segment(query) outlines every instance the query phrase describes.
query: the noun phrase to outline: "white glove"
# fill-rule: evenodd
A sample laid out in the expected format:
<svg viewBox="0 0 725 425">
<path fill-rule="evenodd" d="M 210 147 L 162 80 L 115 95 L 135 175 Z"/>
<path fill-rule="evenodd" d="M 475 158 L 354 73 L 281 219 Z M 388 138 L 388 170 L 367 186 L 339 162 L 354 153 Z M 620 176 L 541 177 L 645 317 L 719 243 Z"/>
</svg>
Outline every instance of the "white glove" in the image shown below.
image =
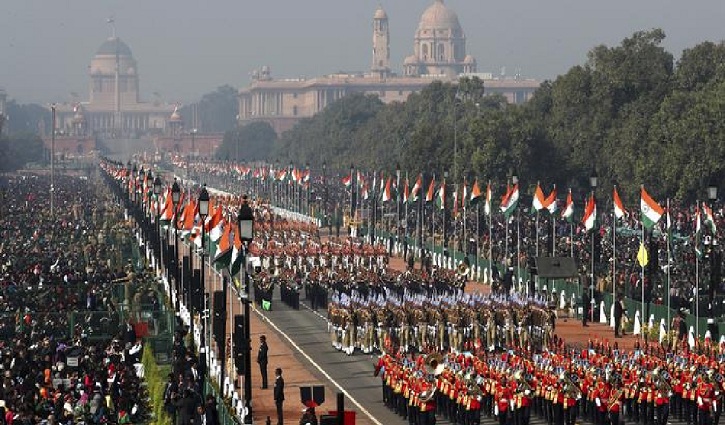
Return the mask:
<svg viewBox="0 0 725 425">
<path fill-rule="evenodd" d="M 498 416 L 499 414 L 499 410 L 498 405 L 495 405 L 494 408 L 494 415 Z"/>
<path fill-rule="evenodd" d="M 698 396 L 697 401 L 698 405 L 702 405 L 703 403 L 702 397 Z"/>
<path fill-rule="evenodd" d="M 596 398 L 595 400 L 596 404 L 597 407 L 601 407 L 601 402 L 600 398 Z"/>
<path fill-rule="evenodd" d="M 527 397 L 528 396 L 531 394 L 531 391 L 527 389 L 527 390 L 524 391 L 524 393 Z"/>
</svg>

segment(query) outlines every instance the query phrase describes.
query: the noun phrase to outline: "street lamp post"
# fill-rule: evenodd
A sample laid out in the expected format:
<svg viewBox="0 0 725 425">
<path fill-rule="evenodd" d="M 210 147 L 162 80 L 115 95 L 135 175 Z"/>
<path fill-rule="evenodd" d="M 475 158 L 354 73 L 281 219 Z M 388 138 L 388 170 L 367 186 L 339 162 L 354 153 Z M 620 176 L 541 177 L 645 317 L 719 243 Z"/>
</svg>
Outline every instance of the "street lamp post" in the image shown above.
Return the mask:
<svg viewBox="0 0 725 425">
<path fill-rule="evenodd" d="M 713 232 L 711 243 L 710 254 L 711 267 L 710 272 L 709 301 L 709 308 L 708 317 L 713 318 L 713 307 L 715 292 L 720 283 L 720 256 L 718 251 L 717 253 L 717 236 L 715 232 Z M 707 188 L 708 199 L 714 216 L 715 204 L 718 194 L 718 187 L 714 178 L 711 178 Z M 698 306 L 699 304 L 699 291 L 698 293 Z"/>
<path fill-rule="evenodd" d="M 253 239 L 254 235 L 254 213 L 248 202 L 248 197 L 244 194 L 237 218 L 238 222 L 238 229 L 243 246 L 243 266 L 242 270 L 244 282 L 244 294 L 246 298 L 243 302 L 244 306 L 244 330 L 245 334 L 243 340 L 245 345 L 244 349 L 245 353 L 244 360 L 244 394 L 245 406 L 247 410 L 244 419 L 245 423 L 252 424 L 252 409 L 251 402 L 252 396 L 251 373 L 251 353 L 250 306 L 251 302 L 250 291 L 250 284 L 247 270 L 248 252 L 249 245 Z"/>
<path fill-rule="evenodd" d="M 591 241 L 591 271 L 590 294 L 590 321 L 593 322 L 594 318 L 595 300 L 594 296 L 595 278 L 595 234 L 596 230 L 592 228 Z M 589 178 L 590 185 L 592 192 L 592 198 L 593 202 L 596 202 L 595 197 L 595 193 L 598 182 L 598 176 L 594 168 Z M 596 222 L 596 217 L 594 217 L 594 221 Z M 596 207 L 594 212 L 596 215 Z M 642 301 L 644 304 L 644 296 Z"/>
<path fill-rule="evenodd" d="M 181 288 L 180 277 L 181 279 L 179 268 L 180 267 L 179 260 L 179 240 L 178 233 L 179 229 L 178 210 L 180 202 L 181 192 L 178 182 L 175 177 L 172 187 L 172 202 L 174 210 L 173 219 L 173 227 L 175 231 L 175 239 L 174 244 L 175 248 L 174 265 L 175 274 L 174 279 L 175 283 L 174 288 L 175 298 L 175 310 L 178 315 L 180 312 L 180 295 L 179 293 Z"/>
<path fill-rule="evenodd" d="M 323 206 L 322 210 L 324 219 L 329 220 L 328 216 L 327 199 L 328 192 L 326 180 L 326 161 L 323 161 L 322 168 L 322 176 L 323 194 L 323 198 L 322 202 Z M 331 227 L 330 229 L 330 235 L 331 233 Z M 324 227 L 324 222 L 323 225 Z"/>
<path fill-rule="evenodd" d="M 205 253 L 204 249 L 205 241 L 205 221 L 209 213 L 209 195 L 205 185 L 203 185 L 198 198 L 199 212 L 201 220 L 201 247 L 200 284 L 202 304 L 202 310 L 199 315 L 204 315 L 204 311 L 207 307 L 205 304 L 206 300 L 205 275 Z M 200 391 L 203 399 L 204 393 L 206 366 L 206 358 L 207 354 L 205 336 L 206 332 L 204 319 L 201 320 L 200 346 L 199 348 L 200 356 L 204 356 L 199 363 L 205 365 L 200 368 L 201 387 Z"/>
<path fill-rule="evenodd" d="M 396 191 L 398 192 L 396 198 L 396 218 L 395 222 L 396 230 L 396 244 L 400 243 L 400 195 L 399 190 L 400 192 L 400 185 L 401 173 L 400 164 L 396 162 Z"/>
<path fill-rule="evenodd" d="M 162 189 L 162 181 L 158 173 L 153 182 L 153 192 L 156 197 L 156 212 L 154 246 L 156 254 L 156 258 L 163 262 L 162 255 L 165 256 L 165 253 L 162 253 L 161 248 L 160 206 L 160 196 Z"/>
</svg>

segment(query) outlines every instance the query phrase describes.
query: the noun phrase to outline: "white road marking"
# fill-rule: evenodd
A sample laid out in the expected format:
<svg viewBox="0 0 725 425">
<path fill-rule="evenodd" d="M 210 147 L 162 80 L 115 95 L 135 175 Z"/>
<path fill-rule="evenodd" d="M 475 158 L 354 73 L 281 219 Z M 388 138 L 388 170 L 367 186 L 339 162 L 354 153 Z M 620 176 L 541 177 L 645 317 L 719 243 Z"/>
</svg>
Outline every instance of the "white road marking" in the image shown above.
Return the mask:
<svg viewBox="0 0 725 425">
<path fill-rule="evenodd" d="M 274 323 L 264 315 L 260 313 L 256 306 L 253 306 L 253 310 L 260 318 L 268 323 L 277 333 L 281 335 L 308 361 L 330 382 L 354 404 L 359 410 L 362 413 L 366 416 L 376 425 L 381 425 L 383 424 L 379 421 L 365 408 L 354 398 L 339 384 L 316 362 L 300 347 L 283 331 Z"/>
</svg>

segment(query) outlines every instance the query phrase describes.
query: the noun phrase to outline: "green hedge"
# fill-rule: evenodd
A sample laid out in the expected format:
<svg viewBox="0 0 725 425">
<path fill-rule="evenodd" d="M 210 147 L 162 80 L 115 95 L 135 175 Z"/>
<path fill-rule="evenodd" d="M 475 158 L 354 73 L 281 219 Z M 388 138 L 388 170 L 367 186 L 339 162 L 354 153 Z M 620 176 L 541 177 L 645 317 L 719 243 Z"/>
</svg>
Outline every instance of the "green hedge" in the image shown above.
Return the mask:
<svg viewBox="0 0 725 425">
<path fill-rule="evenodd" d="M 142 360 L 145 373 L 145 379 L 147 383 L 151 406 L 150 407 L 153 413 L 153 419 L 152 424 L 161 425 L 172 425 L 172 419 L 164 409 L 164 390 L 168 375 L 171 371 L 171 367 L 158 365 L 156 361 L 155 356 L 150 344 L 145 344 Z"/>
</svg>

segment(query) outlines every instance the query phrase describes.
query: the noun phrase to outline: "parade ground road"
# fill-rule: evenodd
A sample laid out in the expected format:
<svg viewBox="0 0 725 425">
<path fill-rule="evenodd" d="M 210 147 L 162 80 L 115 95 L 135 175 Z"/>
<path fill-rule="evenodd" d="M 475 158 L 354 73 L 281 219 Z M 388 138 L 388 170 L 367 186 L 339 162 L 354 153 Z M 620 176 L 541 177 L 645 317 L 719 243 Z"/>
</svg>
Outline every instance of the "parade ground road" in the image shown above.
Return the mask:
<svg viewBox="0 0 725 425">
<path fill-rule="evenodd" d="M 394 413 L 382 403 L 381 378 L 373 376 L 374 365 L 377 360 L 377 355 L 362 354 L 358 350 L 353 356 L 348 356 L 332 347 L 326 321 L 326 310 L 312 311 L 306 302 L 300 300 L 300 310 L 292 309 L 280 301 L 279 287 L 277 287 L 273 296 L 272 311 L 257 310 L 266 326 L 270 328 L 291 348 L 296 360 L 302 364 L 318 381 L 309 383 L 326 386 L 326 402 L 316 409 L 319 416 L 337 408 L 335 394 L 342 391 L 345 395 L 345 410 L 352 410 L 356 412 L 356 424 L 361 425 L 373 424 L 378 425 L 408 425 L 407 421 Z M 293 387 L 286 390 L 286 403 L 300 405 L 299 388 Z M 542 418 L 532 414 L 530 424 L 535 425 L 544 425 L 548 423 Z M 487 418 L 484 414 L 481 419 L 482 425 L 499 424 L 495 417 Z M 437 424 L 444 425 L 450 423 L 438 415 Z M 682 423 L 671 417 L 668 424 L 677 425 Z M 590 422 L 578 419 L 577 424 L 589 424 Z M 597 330 L 605 331 L 607 327 L 601 324 Z M 574 327 L 570 320 L 569 326 Z M 286 422 L 293 418 L 286 418 Z"/>
</svg>

